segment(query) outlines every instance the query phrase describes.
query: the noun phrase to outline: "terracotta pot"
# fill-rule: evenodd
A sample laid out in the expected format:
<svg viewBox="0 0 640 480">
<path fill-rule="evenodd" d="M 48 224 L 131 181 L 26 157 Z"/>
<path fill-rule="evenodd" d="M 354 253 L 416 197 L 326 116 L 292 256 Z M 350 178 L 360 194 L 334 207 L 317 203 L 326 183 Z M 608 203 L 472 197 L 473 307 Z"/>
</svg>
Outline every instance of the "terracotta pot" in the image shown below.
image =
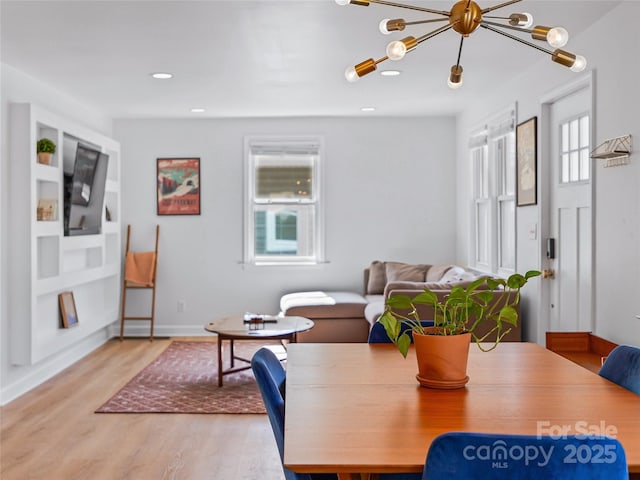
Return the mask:
<svg viewBox="0 0 640 480">
<path fill-rule="evenodd" d="M 52 154 L 48 152 L 40 152 L 37 154 L 38 158 L 38 162 L 41 164 L 50 165 L 51 161 L 51 158 Z"/>
<path fill-rule="evenodd" d="M 413 334 L 419 373 L 416 377 L 422 387 L 446 389 L 462 388 L 468 382 L 467 365 L 471 335 L 468 333 L 444 336 L 433 334 L 438 331 L 438 327 L 427 327 L 424 335 L 416 333 Z"/>
</svg>

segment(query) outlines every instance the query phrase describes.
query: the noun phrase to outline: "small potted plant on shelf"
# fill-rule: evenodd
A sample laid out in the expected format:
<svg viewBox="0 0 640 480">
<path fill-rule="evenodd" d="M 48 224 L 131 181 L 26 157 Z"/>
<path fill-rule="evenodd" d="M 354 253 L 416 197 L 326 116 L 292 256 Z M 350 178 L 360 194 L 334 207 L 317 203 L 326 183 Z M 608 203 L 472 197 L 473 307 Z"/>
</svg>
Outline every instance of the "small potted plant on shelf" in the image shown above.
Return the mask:
<svg viewBox="0 0 640 480">
<path fill-rule="evenodd" d="M 55 153 L 56 149 L 55 143 L 51 140 L 47 138 L 43 138 L 37 141 L 37 150 L 38 162 L 42 164 L 51 165 L 51 156 Z"/>
<path fill-rule="evenodd" d="M 428 288 L 412 298 L 406 295 L 392 295 L 387 299 L 384 312 L 379 320 L 391 341 L 396 345 L 402 355 L 406 357 L 412 338 L 415 344 L 419 372 L 417 378 L 422 386 L 436 388 L 461 388 L 470 380 L 466 373 L 470 342 L 472 338 L 483 352 L 493 350 L 518 322 L 518 308 L 521 289 L 529 279 L 540 275 L 539 271 L 532 270 L 523 275 L 515 273 L 506 279 L 489 277 L 482 277 L 465 286 L 459 285 L 453 286 L 448 296 L 440 297 Z M 419 305 L 428 305 L 434 309 L 434 327 L 424 327 L 417 311 Z M 478 334 L 479 329 L 485 333 Z"/>
</svg>

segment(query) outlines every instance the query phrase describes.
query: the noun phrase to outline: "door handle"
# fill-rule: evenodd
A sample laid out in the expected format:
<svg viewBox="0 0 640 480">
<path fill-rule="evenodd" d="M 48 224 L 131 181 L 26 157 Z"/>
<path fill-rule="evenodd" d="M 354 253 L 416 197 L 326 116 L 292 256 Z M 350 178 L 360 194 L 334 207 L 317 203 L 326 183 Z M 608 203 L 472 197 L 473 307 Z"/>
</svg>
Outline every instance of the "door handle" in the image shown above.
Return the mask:
<svg viewBox="0 0 640 480">
<path fill-rule="evenodd" d="M 552 269 L 544 269 L 542 273 L 542 277 L 545 278 L 555 278 L 555 271 Z"/>
</svg>

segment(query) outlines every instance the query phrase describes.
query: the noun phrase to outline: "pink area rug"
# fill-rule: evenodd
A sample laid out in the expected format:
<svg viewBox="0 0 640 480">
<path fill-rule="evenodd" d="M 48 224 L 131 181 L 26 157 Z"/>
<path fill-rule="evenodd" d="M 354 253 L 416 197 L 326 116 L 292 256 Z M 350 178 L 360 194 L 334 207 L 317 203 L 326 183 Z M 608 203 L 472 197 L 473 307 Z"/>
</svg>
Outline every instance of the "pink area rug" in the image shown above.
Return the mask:
<svg viewBox="0 0 640 480">
<path fill-rule="evenodd" d="M 217 385 L 217 355 L 216 344 L 211 342 L 173 341 L 162 354 L 133 378 L 114 396 L 97 410 L 96 413 L 206 413 L 247 414 L 265 413 L 265 408 L 251 369 L 224 376 L 224 385 L 220 389 Z M 235 342 L 236 355 L 248 358 L 263 345 L 255 342 Z M 224 343 L 223 360 L 227 369 L 229 360 L 228 342 Z M 245 363 L 236 360 L 235 367 Z"/>
</svg>

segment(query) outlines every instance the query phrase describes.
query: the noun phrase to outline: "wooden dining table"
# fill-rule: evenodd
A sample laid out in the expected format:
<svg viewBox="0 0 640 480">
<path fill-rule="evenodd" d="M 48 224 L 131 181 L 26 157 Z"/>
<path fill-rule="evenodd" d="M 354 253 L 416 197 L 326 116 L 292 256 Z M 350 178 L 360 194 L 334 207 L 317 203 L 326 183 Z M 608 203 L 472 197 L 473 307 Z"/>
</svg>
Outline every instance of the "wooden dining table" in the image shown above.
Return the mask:
<svg viewBox="0 0 640 480">
<path fill-rule="evenodd" d="M 436 436 L 449 431 L 465 431 L 512 434 L 568 435 L 575 434 L 616 436 L 625 449 L 630 472 L 640 472 L 640 397 L 586 369 L 534 343 L 501 343 L 495 350 L 486 353 L 471 344 L 468 365 L 469 383 L 463 388 L 452 390 L 438 390 L 420 387 L 416 379 L 417 367 L 413 347 L 405 360 L 393 345 L 345 344 L 293 344 L 288 349 L 286 390 L 284 466 L 298 473 L 323 472 L 422 472 L 429 446 Z"/>
</svg>

